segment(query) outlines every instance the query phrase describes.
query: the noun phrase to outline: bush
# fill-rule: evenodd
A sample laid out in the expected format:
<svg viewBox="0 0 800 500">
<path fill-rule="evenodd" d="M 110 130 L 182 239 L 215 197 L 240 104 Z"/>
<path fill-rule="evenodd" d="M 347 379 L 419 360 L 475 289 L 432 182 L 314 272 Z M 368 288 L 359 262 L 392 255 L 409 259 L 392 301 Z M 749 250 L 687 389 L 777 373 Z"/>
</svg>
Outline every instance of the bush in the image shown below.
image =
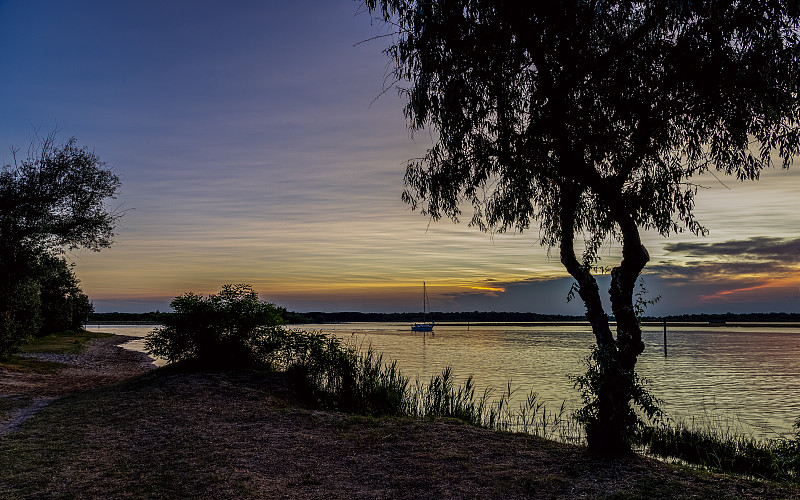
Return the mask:
<svg viewBox="0 0 800 500">
<path fill-rule="evenodd" d="M 279 347 L 284 334 L 280 310 L 271 303 L 261 301 L 250 285 L 242 284 L 224 285 L 220 292 L 206 297 L 192 293 L 187 293 L 175 298 L 170 304 L 174 312 L 163 316 L 164 326 L 149 333 L 145 341 L 145 347 L 151 355 L 162 357 L 172 362 L 194 360 L 204 367 L 248 369 L 268 364 L 270 354 Z"/>
<path fill-rule="evenodd" d="M 80 283 L 74 272 L 74 264 L 68 264 L 65 258 L 44 254 L 38 259 L 38 278 L 41 300 L 41 309 L 42 325 L 36 335 L 41 336 L 53 334 L 70 330 L 81 330 L 90 313 L 94 310 L 89 298 L 81 290 Z"/>
<path fill-rule="evenodd" d="M 26 279 L 15 283 L 11 283 L 6 290 L 0 291 L 4 296 L 0 298 L 0 327 L 0 360 L 20 351 L 20 346 L 37 334 L 42 323 L 41 312 L 41 301 L 38 284 L 34 279 Z"/>
</svg>

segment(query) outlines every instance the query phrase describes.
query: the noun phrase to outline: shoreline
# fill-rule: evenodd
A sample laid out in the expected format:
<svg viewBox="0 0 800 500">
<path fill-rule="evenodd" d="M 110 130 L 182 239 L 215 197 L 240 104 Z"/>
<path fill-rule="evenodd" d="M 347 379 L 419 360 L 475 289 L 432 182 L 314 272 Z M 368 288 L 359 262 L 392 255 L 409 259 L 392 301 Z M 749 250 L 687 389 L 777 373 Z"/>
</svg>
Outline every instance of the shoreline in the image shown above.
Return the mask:
<svg viewBox="0 0 800 500">
<path fill-rule="evenodd" d="M 110 337 L 93 339 L 84 352 L 75 354 L 27 353 L 21 356 L 64 365 L 53 374 L 34 373 L 0 369 L 0 401 L 4 401 L 4 411 L 0 411 L 0 438 L 16 431 L 29 419 L 60 398 L 75 393 L 120 382 L 128 378 L 144 373 L 155 368 L 151 358 L 146 354 L 121 347 L 121 345 L 138 337 L 124 335 L 114 335 Z"/>
<path fill-rule="evenodd" d="M 30 415 L 0 439 L 0 497 L 73 496 L 133 498 L 156 497 L 187 498 L 522 498 L 738 498 L 800 498 L 796 487 L 678 467 L 640 456 L 608 460 L 595 458 L 586 448 L 561 444 L 528 435 L 490 431 L 469 426 L 456 420 L 371 417 L 310 408 L 296 401 L 283 373 L 200 373 L 169 369 L 155 371 L 142 354 L 119 347 L 130 338 L 117 335 L 93 341 L 86 353 L 75 355 L 71 363 L 37 387 L 54 392 L 52 401 L 34 399 L 49 396 L 28 392 Z M 74 383 L 63 386 L 65 376 Z"/>
</svg>

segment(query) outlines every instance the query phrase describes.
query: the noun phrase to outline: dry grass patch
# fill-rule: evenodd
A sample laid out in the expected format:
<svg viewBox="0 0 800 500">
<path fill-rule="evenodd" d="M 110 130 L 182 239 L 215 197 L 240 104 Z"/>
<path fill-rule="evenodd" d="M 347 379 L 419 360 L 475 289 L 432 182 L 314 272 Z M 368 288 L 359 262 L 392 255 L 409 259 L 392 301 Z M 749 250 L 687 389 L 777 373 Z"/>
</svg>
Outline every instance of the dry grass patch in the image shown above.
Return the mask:
<svg viewBox="0 0 800 500">
<path fill-rule="evenodd" d="M 33 498 L 45 492 L 52 498 L 89 497 L 139 498 L 676 498 L 798 498 L 798 491 L 783 486 L 686 470 L 638 457 L 615 460 L 598 460 L 583 448 L 559 444 L 524 435 L 486 431 L 451 420 L 361 417 L 296 406 L 282 376 L 271 374 L 208 374 L 158 370 L 115 386 L 79 393 L 59 400 L 0 443 L 0 498 Z"/>
</svg>

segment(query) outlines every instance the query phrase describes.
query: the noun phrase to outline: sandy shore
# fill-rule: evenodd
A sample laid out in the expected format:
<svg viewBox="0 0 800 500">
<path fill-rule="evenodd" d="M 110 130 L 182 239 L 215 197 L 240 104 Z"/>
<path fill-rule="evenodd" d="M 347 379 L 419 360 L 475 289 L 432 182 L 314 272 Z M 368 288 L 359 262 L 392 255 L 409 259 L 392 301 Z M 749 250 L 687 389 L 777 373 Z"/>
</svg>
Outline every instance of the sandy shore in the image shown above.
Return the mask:
<svg viewBox="0 0 800 500">
<path fill-rule="evenodd" d="M 66 366 L 54 374 L 43 374 L 9 370 L 0 368 L 0 401 L 5 401 L 5 411 L 0 411 L 0 437 L 16 430 L 21 424 L 60 397 L 76 392 L 115 383 L 135 375 L 141 374 L 154 368 L 151 358 L 145 354 L 124 349 L 120 345 L 136 338 L 116 334 L 115 336 L 93 340 L 85 352 L 77 354 L 56 354 L 34 353 L 25 355 L 41 360 L 60 363 Z"/>
</svg>

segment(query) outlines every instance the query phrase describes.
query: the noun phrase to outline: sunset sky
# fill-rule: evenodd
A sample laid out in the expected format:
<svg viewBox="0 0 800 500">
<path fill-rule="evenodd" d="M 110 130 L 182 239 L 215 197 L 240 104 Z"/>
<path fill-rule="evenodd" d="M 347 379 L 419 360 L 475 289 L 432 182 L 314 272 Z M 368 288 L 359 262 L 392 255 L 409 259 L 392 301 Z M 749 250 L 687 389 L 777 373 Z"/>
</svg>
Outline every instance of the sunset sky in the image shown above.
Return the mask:
<svg viewBox="0 0 800 500">
<path fill-rule="evenodd" d="M 447 221 L 432 223 L 400 201 L 406 160 L 420 155 L 431 142 L 426 133 L 410 138 L 395 89 L 383 93 L 388 61 L 382 53 L 386 39 L 357 43 L 387 32 L 352 0 L 210 1 L 0 0 L 0 164 L 10 164 L 12 145 L 24 153 L 35 134 L 58 129 L 62 141 L 72 136 L 93 150 L 123 179 L 122 195 L 111 206 L 128 212 L 122 219 L 114 247 L 99 253 L 80 251 L 67 255 L 98 312 L 167 310 L 170 298 L 187 291 L 212 293 L 225 283 L 250 283 L 267 299 L 295 311 L 417 311 L 420 307 L 423 281 L 427 282 L 433 310 L 487 310 L 582 314 L 582 304 L 565 302 L 571 282 L 558 259 L 539 244 L 536 230 L 520 235 L 493 235 Z M 644 235 L 652 259 L 645 276 L 648 290 L 662 299 L 647 312 L 654 315 L 699 312 L 800 312 L 800 165 L 798 160 L 790 170 L 766 171 L 759 182 L 742 184 L 734 179 L 702 178 L 696 213 L 710 231 L 709 237 Z M 611 244 L 604 253 L 603 265 L 614 265 L 619 249 Z"/>
</svg>

